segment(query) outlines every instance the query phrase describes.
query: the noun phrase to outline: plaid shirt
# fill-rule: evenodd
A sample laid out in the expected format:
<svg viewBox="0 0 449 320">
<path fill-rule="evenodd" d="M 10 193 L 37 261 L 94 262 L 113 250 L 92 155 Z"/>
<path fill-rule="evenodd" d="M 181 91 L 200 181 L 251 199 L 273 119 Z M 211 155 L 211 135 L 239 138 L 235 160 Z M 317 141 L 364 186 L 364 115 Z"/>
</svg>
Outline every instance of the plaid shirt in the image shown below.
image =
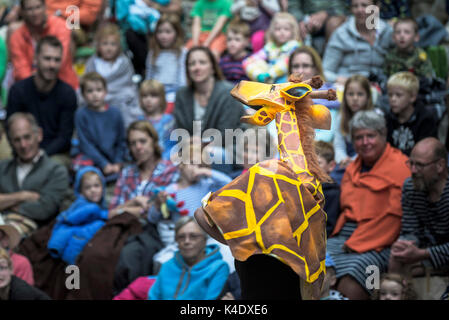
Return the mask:
<svg viewBox="0 0 449 320">
<path fill-rule="evenodd" d="M 179 177 L 179 173 L 176 166 L 174 166 L 169 160 L 160 160 L 153 172 L 151 177 L 149 180 L 141 181 L 140 174 L 138 167 L 135 165 L 131 165 L 122 169 L 122 170 L 116 184 L 113 197 L 110 203 L 109 209 L 112 209 L 137 196 L 141 196 L 142 195 L 152 197 L 154 188 L 161 186 L 166 186 L 177 181 Z"/>
</svg>

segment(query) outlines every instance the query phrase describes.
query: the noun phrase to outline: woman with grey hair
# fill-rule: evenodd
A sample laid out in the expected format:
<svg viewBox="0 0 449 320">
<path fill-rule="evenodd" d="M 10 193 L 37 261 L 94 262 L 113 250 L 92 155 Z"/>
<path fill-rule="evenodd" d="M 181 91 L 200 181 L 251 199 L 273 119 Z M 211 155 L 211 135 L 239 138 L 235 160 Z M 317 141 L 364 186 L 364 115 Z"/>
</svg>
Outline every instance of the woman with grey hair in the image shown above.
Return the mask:
<svg viewBox="0 0 449 320">
<path fill-rule="evenodd" d="M 341 183 L 341 212 L 333 232 L 328 242 L 328 252 L 335 263 L 336 276 L 338 280 L 337 290 L 350 299 L 369 299 L 373 288 L 369 277 L 375 269 L 384 273 L 387 269 L 390 247 L 399 234 L 400 230 L 402 210 L 401 205 L 401 190 L 404 180 L 410 176 L 410 171 L 405 163 L 407 158 L 401 151 L 389 145 L 386 139 L 386 126 L 384 117 L 374 110 L 356 112 L 349 125 L 353 144 L 358 155 L 356 159 L 348 165 Z"/>
<path fill-rule="evenodd" d="M 186 216 L 179 219 L 175 225 L 175 238 L 178 244 L 179 250 L 175 253 L 174 257 L 162 265 L 161 269 L 154 284 L 151 288 L 148 295 L 150 300 L 210 300 L 217 299 L 222 291 L 227 279 L 229 275 L 229 268 L 226 262 L 223 260 L 217 244 L 207 244 L 208 237 L 192 216 Z"/>
</svg>

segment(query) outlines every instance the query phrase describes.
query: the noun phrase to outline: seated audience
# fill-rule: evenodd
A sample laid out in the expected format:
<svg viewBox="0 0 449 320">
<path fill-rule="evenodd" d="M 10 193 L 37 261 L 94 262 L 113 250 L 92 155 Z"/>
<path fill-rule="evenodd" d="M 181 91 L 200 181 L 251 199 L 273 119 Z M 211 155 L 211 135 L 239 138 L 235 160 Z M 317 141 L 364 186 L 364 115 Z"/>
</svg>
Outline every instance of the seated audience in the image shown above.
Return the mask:
<svg viewBox="0 0 449 320">
<path fill-rule="evenodd" d="M 60 79 L 68 84 L 74 89 L 78 89 L 78 78 L 72 66 L 72 59 L 70 47 L 71 41 L 71 31 L 66 25 L 66 21 L 59 17 L 46 15 L 46 5 L 44 0 L 20 0 L 20 14 L 24 21 L 23 25 L 12 33 L 8 43 L 9 52 L 14 72 L 14 79 L 17 81 L 25 79 L 31 76 L 37 67 L 36 60 L 38 43 L 44 36 L 55 36 L 61 43 L 61 54 L 58 60 L 59 67 L 51 72 L 55 72 Z"/>
<path fill-rule="evenodd" d="M 160 82 L 164 85 L 166 94 L 166 100 L 171 104 L 170 113 L 171 113 L 177 90 L 186 85 L 186 78 L 185 61 L 187 50 L 184 46 L 184 33 L 181 26 L 179 16 L 172 14 L 164 14 L 158 21 L 155 32 L 151 35 L 149 45 L 149 50 L 146 61 L 146 67 L 145 80 L 156 80 Z"/>
<path fill-rule="evenodd" d="M 374 108 L 369 80 L 365 77 L 360 75 L 354 75 L 347 80 L 344 87 L 343 96 L 343 100 L 341 104 L 340 112 L 336 118 L 336 124 L 337 128 L 335 132 L 333 143 L 335 150 L 335 160 L 340 168 L 344 168 L 355 159 L 356 155 L 351 138 L 349 130 L 349 122 L 358 111 L 363 110 L 370 110 Z"/>
<path fill-rule="evenodd" d="M 193 18 L 191 29 L 191 39 L 186 43 L 186 47 L 189 49 L 196 46 L 203 46 L 210 49 L 217 63 L 226 46 L 226 39 L 223 32 L 226 24 L 232 15 L 231 10 L 232 1 L 230 0 L 215 1 L 203 0 L 198 0 L 195 3 L 189 15 Z"/>
<path fill-rule="evenodd" d="M 76 263 L 77 258 L 85 246 L 92 238 L 99 229 L 102 228 L 109 216 L 105 199 L 106 182 L 101 171 L 94 167 L 87 167 L 87 166 L 77 172 L 76 178 L 74 184 L 74 191 L 76 198 L 74 202 L 69 208 L 58 215 L 52 231 L 52 235 L 47 245 L 50 255 L 55 258 L 59 258 L 71 265 Z"/>
<path fill-rule="evenodd" d="M 31 114 L 15 113 L 8 120 L 9 136 L 14 153 L 14 158 L 0 161 L 0 210 L 5 221 L 18 227 L 22 237 L 26 237 L 38 228 L 46 224 L 55 217 L 64 198 L 69 186 L 68 174 L 66 168 L 50 159 L 46 154 L 44 150 L 40 149 L 39 145 L 43 137 L 43 132 Z"/>
<path fill-rule="evenodd" d="M 406 178 L 410 176 L 410 171 L 405 163 L 408 158 L 398 150 L 390 146 L 386 139 L 386 127 L 384 117 L 374 111 L 358 111 L 351 120 L 349 127 L 354 146 L 358 155 L 355 161 L 348 165 L 344 174 L 341 184 L 341 212 L 334 230 L 327 243 L 327 250 L 335 264 L 336 275 L 338 280 L 337 289 L 350 300 L 369 299 L 371 292 L 366 286 L 366 267 L 370 265 L 378 266 L 380 272 L 386 272 L 390 251 L 390 247 L 400 234 L 402 210 L 400 200 L 401 188 Z"/>
<path fill-rule="evenodd" d="M 125 127 L 126 129 L 132 121 L 136 121 L 142 114 L 139 104 L 137 93 L 137 87 L 133 81 L 134 71 L 130 60 L 122 51 L 120 30 L 118 26 L 112 23 L 101 25 L 96 34 L 96 54 L 90 57 L 86 63 L 85 72 L 97 72 L 105 79 L 107 87 L 107 93 L 105 100 L 109 105 L 119 109 L 122 115 Z"/>
<path fill-rule="evenodd" d="M 303 82 L 310 79 L 314 76 L 319 75 L 324 82 L 323 86 L 319 90 L 336 89 L 334 85 L 326 80 L 322 66 L 321 58 L 314 48 L 306 46 L 302 46 L 292 52 L 289 58 L 289 74 L 298 73 L 303 75 Z M 318 99 L 313 99 L 314 104 L 320 104 L 326 106 L 330 111 L 332 120 L 331 123 L 331 129 L 327 130 L 315 129 L 315 140 L 320 140 L 328 142 L 332 142 L 336 131 L 338 127 L 337 115 L 340 108 L 340 101 L 336 100 Z"/>
<path fill-rule="evenodd" d="M 434 76 L 434 71 L 431 62 L 427 56 L 426 52 L 421 48 L 414 46 L 419 41 L 418 24 L 411 18 L 403 18 L 395 21 L 393 32 L 393 38 L 395 47 L 390 50 L 385 57 L 384 67 L 383 72 L 387 78 L 396 73 L 406 71 L 413 73 L 419 78 L 424 77 L 430 77 Z"/>
<path fill-rule="evenodd" d="M 219 65 L 226 80 L 236 84 L 242 80 L 249 80 L 242 65 L 243 60 L 247 58 L 250 54 L 249 47 L 249 43 L 250 31 L 249 26 L 245 23 L 234 19 L 227 27 L 226 34 L 226 50 L 220 59 Z"/>
<path fill-rule="evenodd" d="M 335 265 L 331 257 L 327 253 L 326 256 L 325 265 L 326 269 L 326 273 L 323 286 L 322 295 L 320 300 L 348 300 L 348 298 L 344 297 L 340 292 L 335 289 L 337 281 L 335 270 Z"/>
<path fill-rule="evenodd" d="M 79 15 L 79 23 L 84 27 L 88 28 L 92 26 L 96 22 L 97 22 L 103 13 L 105 5 L 108 1 L 100 0 L 45 0 L 47 15 L 50 16 L 55 15 L 63 18 L 64 20 L 72 18 L 73 20 L 74 10 L 68 10 L 71 6 L 75 6 L 77 8 Z"/>
<path fill-rule="evenodd" d="M 351 0 L 351 9 L 352 15 L 339 27 L 333 32 L 325 49 L 323 60 L 323 66 L 327 81 L 335 82 L 343 86 L 349 77 L 355 74 L 359 74 L 371 79 L 377 77 L 381 74 L 385 56 L 389 48 L 392 47 L 392 29 L 383 19 L 378 19 L 377 26 L 369 27 L 368 22 L 368 14 L 366 8 L 370 5 L 376 5 L 378 1 L 374 0 Z"/>
<path fill-rule="evenodd" d="M 163 84 L 156 80 L 152 79 L 153 80 L 146 80 L 141 83 L 139 90 L 139 94 L 140 106 L 144 115 L 138 120 L 145 120 L 149 121 L 158 133 L 159 143 L 162 150 L 162 158 L 165 160 L 170 160 L 170 154 L 173 147 L 177 141 L 170 139 L 170 135 L 175 128 L 175 119 L 173 115 L 165 113 L 167 106 L 165 89 Z"/>
<path fill-rule="evenodd" d="M 15 250 L 21 240 L 19 231 L 11 224 L 6 224 L 0 214 L 0 248 L 4 249 L 9 253 L 11 260 L 13 264 L 13 275 L 25 281 L 30 285 L 34 285 L 34 281 L 33 270 L 29 260 L 24 256 L 20 254 L 15 252 Z"/>
<path fill-rule="evenodd" d="M 86 166 L 95 166 L 101 170 L 108 181 L 112 181 L 116 179 L 125 161 L 126 145 L 125 129 L 121 112 L 113 105 L 109 105 L 104 101 L 107 94 L 107 85 L 105 80 L 102 76 L 95 72 L 89 72 L 82 77 L 81 84 L 81 91 L 87 104 L 85 107 L 77 110 L 75 116 L 75 124 L 78 140 L 79 138 L 78 153 L 73 161 L 73 168 L 75 172 Z"/>
<path fill-rule="evenodd" d="M 213 300 L 218 298 L 224 286 L 229 274 L 229 268 L 225 261 L 222 260 L 218 245 L 206 245 L 207 235 L 196 222 L 193 217 L 189 216 L 179 219 L 175 226 L 175 237 L 179 248 L 174 257 L 162 265 L 161 269 L 154 284 L 149 291 L 148 296 L 150 300 Z"/>
<path fill-rule="evenodd" d="M 404 182 L 402 194 L 402 208 L 403 212 L 400 236 L 398 240 L 392 245 L 389 266 L 389 271 L 408 275 L 425 276 L 424 270 L 429 270 L 431 276 L 442 276 L 447 283 L 447 272 L 449 265 L 449 237 L 449 225 L 447 217 L 449 212 L 449 178 L 447 164 L 447 151 L 442 143 L 435 138 L 429 137 L 418 142 L 414 147 L 407 163 L 413 176 Z M 427 295 L 420 298 L 427 299 L 439 299 L 448 283 L 438 292 L 433 292 L 433 296 Z"/>
<path fill-rule="evenodd" d="M 234 17 L 249 25 L 250 28 L 247 37 L 250 38 L 251 47 L 254 52 L 258 51 L 263 48 L 265 41 L 265 31 L 269 28 L 270 22 L 274 14 L 275 14 L 281 10 L 280 4 L 278 0 L 264 0 L 260 1 L 256 0 L 235 0 L 231 7 L 231 11 Z"/>
<path fill-rule="evenodd" d="M 405 155 L 409 156 L 412 149 L 417 142 L 426 137 L 437 137 L 437 124 L 436 117 L 432 114 L 431 109 L 424 105 L 416 103 L 419 87 L 419 80 L 412 72 L 405 71 L 394 74 L 388 79 L 387 86 L 390 110 L 386 115 L 387 127 L 388 132 L 387 141 L 394 147 L 400 149 Z"/>
<path fill-rule="evenodd" d="M 13 268 L 12 261 L 8 253 L 4 248 L 0 248 L 0 300 L 51 300 L 45 293 L 38 289 L 30 285 L 23 280 L 13 275 Z"/>
<path fill-rule="evenodd" d="M 186 130 L 191 137 L 197 131 L 202 137 L 205 130 L 210 129 L 217 129 L 221 134 L 222 140 L 213 143 L 216 144 L 222 143 L 219 147 L 224 147 L 225 129 L 234 129 L 241 128 L 240 117 L 243 116 L 243 108 L 241 103 L 232 97 L 229 93 L 232 88 L 231 84 L 224 80 L 222 73 L 211 51 L 206 47 L 197 46 L 190 49 L 187 55 L 186 62 L 186 67 L 188 86 L 181 88 L 177 93 L 175 103 L 174 115 L 176 122 L 176 127 Z"/>
<path fill-rule="evenodd" d="M 152 125 L 147 121 L 135 121 L 127 128 L 127 143 L 133 160 L 132 164 L 123 168 L 116 183 L 114 191 L 114 195 L 109 205 L 111 215 L 121 214 L 125 212 L 138 216 L 146 217 L 148 211 L 153 204 L 158 207 L 165 202 L 166 193 L 162 191 L 155 195 L 155 189 L 177 181 L 179 175 L 177 169 L 170 161 L 162 159 L 162 152 L 158 142 L 158 136 L 156 131 Z"/>
<path fill-rule="evenodd" d="M 283 4 L 284 11 L 286 11 L 294 15 L 298 21 L 302 39 L 307 39 L 307 45 L 314 46 L 321 54 L 326 43 L 334 31 L 345 21 L 348 14 L 347 1 L 338 0 L 334 1 L 299 0 L 290 1 L 284 0 L 278 0 L 282 3 L 288 2 L 288 4 Z"/>
<path fill-rule="evenodd" d="M 266 36 L 267 40 L 263 48 L 243 60 L 243 66 L 247 75 L 251 80 L 266 83 L 280 83 L 287 82 L 288 68 L 288 57 L 293 51 L 301 45 L 301 39 L 299 34 L 299 30 L 297 22 L 293 16 L 286 12 L 278 12 L 272 19 Z"/>
<path fill-rule="evenodd" d="M 7 118 L 16 112 L 30 112 L 36 119 L 43 132 L 42 140 L 40 142 L 40 147 L 45 151 L 47 155 L 65 164 L 69 161 L 69 153 L 74 126 L 74 115 L 77 108 L 77 100 L 75 91 L 66 83 L 58 77 L 58 71 L 61 65 L 63 50 L 61 42 L 56 38 L 52 36 L 48 36 L 43 38 L 37 43 L 35 60 L 36 62 L 36 73 L 29 77 L 14 84 L 11 88 L 8 95 Z"/>
<path fill-rule="evenodd" d="M 326 230 L 328 238 L 331 235 L 334 228 L 337 220 L 340 214 L 340 188 L 339 184 L 334 181 L 330 183 L 322 183 L 323 193 L 325 197 L 325 201 L 324 210 L 327 215 Z M 315 141 L 315 149 L 317 156 L 318 162 L 321 168 L 326 174 L 330 175 L 335 168 L 336 164 L 334 158 L 334 150 L 332 144 L 322 141 Z"/>
<path fill-rule="evenodd" d="M 393 273 L 385 273 L 381 275 L 381 276 L 379 289 L 375 289 L 372 296 L 372 300 L 416 300 L 416 293 L 410 280 L 403 276 L 399 274 Z"/>
<path fill-rule="evenodd" d="M 127 48 L 132 52 L 132 63 L 137 74 L 144 77 L 145 71 L 145 61 L 148 51 L 148 46 L 147 35 L 154 32 L 156 24 L 161 14 L 159 10 L 154 7 L 159 3 L 164 3 L 170 5 L 171 3 L 179 5 L 179 2 L 174 0 L 168 1 L 158 0 L 154 1 L 132 0 L 115 0 L 115 16 L 126 39 Z"/>
</svg>

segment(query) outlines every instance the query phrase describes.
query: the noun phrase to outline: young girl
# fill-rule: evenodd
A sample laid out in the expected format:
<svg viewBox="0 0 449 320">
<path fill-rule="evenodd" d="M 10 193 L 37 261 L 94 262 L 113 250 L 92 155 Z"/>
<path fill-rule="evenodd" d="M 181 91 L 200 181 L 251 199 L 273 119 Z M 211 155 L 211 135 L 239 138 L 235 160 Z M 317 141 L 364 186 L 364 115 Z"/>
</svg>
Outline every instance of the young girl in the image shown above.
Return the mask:
<svg viewBox="0 0 449 320">
<path fill-rule="evenodd" d="M 106 101 L 109 105 L 117 107 L 121 111 L 126 129 L 132 121 L 136 121 L 142 114 L 139 104 L 136 86 L 132 80 L 134 73 L 133 67 L 129 59 L 122 51 L 120 39 L 120 30 L 118 26 L 112 23 L 108 23 L 101 27 L 96 34 L 96 54 L 91 57 L 86 63 L 86 72 L 96 71 L 106 80 L 108 92 L 106 97 Z"/>
<path fill-rule="evenodd" d="M 351 142 L 351 138 L 349 132 L 349 123 L 355 113 L 360 110 L 370 110 L 374 108 L 372 98 L 369 80 L 363 76 L 359 75 L 355 75 L 350 77 L 345 84 L 343 96 L 343 100 L 341 104 L 340 111 L 336 118 L 336 123 L 339 125 L 335 133 L 333 142 L 335 150 L 335 160 L 339 165 L 340 168 L 345 168 L 356 156 L 354 149 Z"/>
<path fill-rule="evenodd" d="M 267 42 L 263 48 L 243 61 L 243 66 L 249 78 L 254 81 L 270 83 L 281 83 L 287 81 L 288 65 L 288 58 L 292 51 L 301 46 L 301 40 L 299 34 L 299 28 L 296 20 L 291 14 L 284 12 L 277 12 L 271 20 L 270 26 L 267 32 Z"/>
<path fill-rule="evenodd" d="M 231 8 L 231 11 L 234 16 L 238 16 L 242 20 L 246 22 L 250 25 L 251 45 L 254 52 L 258 51 L 263 48 L 265 41 L 265 32 L 268 28 L 273 15 L 281 10 L 278 0 L 235 0 Z"/>
<path fill-rule="evenodd" d="M 415 289 L 414 291 L 413 286 L 410 281 L 403 276 L 399 274 L 391 273 L 386 273 L 381 276 L 380 283 L 380 289 L 373 292 L 372 300 L 417 300 Z"/>
<path fill-rule="evenodd" d="M 167 102 L 172 104 L 175 98 L 175 94 L 178 88 L 186 85 L 185 65 L 184 63 L 186 56 L 187 50 L 184 46 L 183 31 L 178 16 L 173 14 L 164 14 L 159 20 L 156 26 L 155 32 L 151 37 L 146 63 L 146 79 L 153 79 L 157 80 L 163 84 L 165 88 Z"/>
<path fill-rule="evenodd" d="M 159 138 L 159 143 L 163 151 L 162 156 L 164 160 L 170 160 L 170 151 L 177 141 L 170 141 L 170 135 L 175 126 L 175 118 L 170 114 L 164 113 L 166 108 L 166 96 L 164 86 L 163 84 L 156 80 L 144 80 L 140 86 L 139 93 L 140 104 L 144 115 L 138 120 L 148 120 L 157 131 Z"/>
</svg>

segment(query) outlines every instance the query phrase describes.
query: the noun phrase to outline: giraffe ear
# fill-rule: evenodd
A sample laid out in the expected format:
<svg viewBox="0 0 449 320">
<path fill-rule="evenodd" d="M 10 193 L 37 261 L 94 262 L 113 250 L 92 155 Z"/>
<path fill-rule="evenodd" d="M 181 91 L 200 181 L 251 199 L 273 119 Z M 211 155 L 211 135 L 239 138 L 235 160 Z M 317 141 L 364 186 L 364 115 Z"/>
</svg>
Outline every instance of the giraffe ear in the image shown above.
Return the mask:
<svg viewBox="0 0 449 320">
<path fill-rule="evenodd" d="M 309 112 L 312 122 L 311 124 L 313 128 L 319 129 L 330 130 L 331 126 L 331 116 L 330 112 L 327 107 L 323 105 L 315 104 L 310 107 Z"/>
</svg>

